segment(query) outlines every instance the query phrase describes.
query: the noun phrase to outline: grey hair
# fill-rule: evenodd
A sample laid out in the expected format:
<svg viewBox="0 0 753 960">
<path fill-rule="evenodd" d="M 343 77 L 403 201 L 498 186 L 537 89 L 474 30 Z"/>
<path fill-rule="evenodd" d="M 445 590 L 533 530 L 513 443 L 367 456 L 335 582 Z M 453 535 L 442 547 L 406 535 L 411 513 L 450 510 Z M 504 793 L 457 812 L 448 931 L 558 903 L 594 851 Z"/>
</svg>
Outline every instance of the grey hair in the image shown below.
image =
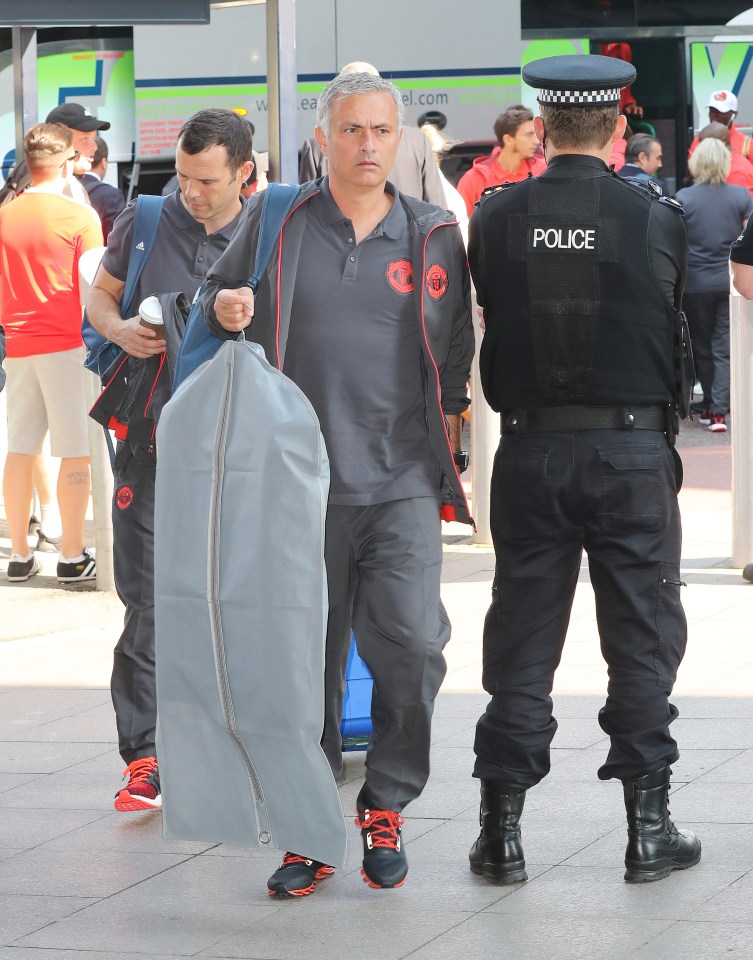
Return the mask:
<svg viewBox="0 0 753 960">
<path fill-rule="evenodd" d="M 404 107 L 401 93 L 392 82 L 378 75 L 361 72 L 359 73 L 339 74 L 329 83 L 318 99 L 317 108 L 317 124 L 328 138 L 330 134 L 330 115 L 336 100 L 349 96 L 377 92 L 385 92 L 391 95 L 396 107 L 398 120 L 398 130 L 402 128 L 404 119 Z"/>
<path fill-rule="evenodd" d="M 340 74 L 367 73 L 372 75 L 379 76 L 379 71 L 370 63 L 362 61 L 355 61 L 343 66 L 340 71 Z"/>
<path fill-rule="evenodd" d="M 712 137 L 703 140 L 698 146 L 690 158 L 689 163 L 690 171 L 696 184 L 707 184 L 713 186 L 724 184 L 729 173 L 731 161 L 731 153 L 722 141 Z"/>
</svg>

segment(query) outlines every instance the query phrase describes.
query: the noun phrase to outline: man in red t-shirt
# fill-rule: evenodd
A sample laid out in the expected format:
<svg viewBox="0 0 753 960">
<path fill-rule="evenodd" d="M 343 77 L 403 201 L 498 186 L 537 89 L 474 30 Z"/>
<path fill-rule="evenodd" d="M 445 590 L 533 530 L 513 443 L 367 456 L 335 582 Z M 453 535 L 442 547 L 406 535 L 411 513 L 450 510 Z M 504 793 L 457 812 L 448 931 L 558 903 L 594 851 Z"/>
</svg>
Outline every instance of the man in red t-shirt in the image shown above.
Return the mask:
<svg viewBox="0 0 753 960">
<path fill-rule="evenodd" d="M 13 202 L 0 209 L 0 310 L 7 339 L 7 380 L 8 450 L 3 479 L 3 490 L 12 546 L 7 578 L 13 581 L 25 581 L 40 570 L 34 554 L 28 550 L 27 535 L 34 462 L 49 428 L 51 455 L 62 458 L 56 491 L 63 529 L 56 577 L 63 583 L 94 579 L 96 569 L 94 555 L 84 547 L 84 524 L 89 495 L 89 460 L 86 392 L 77 265 L 82 252 L 103 244 L 100 222 L 94 210 L 62 194 L 79 154 L 73 149 L 71 129 L 58 123 L 42 123 L 32 128 L 24 139 L 25 156 L 31 176 L 31 186 Z"/>
<path fill-rule="evenodd" d="M 496 119 L 494 126 L 494 132 L 499 144 L 488 157 L 475 158 L 472 168 L 461 177 L 457 187 L 465 202 L 469 217 L 473 212 L 474 206 L 480 197 L 483 190 L 490 186 L 521 181 L 530 174 L 538 175 L 546 169 L 546 161 L 537 154 L 538 142 L 534 129 L 533 113 L 523 105 L 517 105 L 509 108 Z"/>
</svg>

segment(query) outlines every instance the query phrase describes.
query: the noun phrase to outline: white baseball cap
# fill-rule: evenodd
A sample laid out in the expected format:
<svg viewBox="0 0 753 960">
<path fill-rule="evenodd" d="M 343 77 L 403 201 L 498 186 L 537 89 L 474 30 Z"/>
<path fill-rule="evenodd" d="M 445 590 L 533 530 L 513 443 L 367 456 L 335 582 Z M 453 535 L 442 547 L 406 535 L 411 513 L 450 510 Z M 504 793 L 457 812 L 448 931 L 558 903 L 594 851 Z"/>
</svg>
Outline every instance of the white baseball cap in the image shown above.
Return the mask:
<svg viewBox="0 0 753 960">
<path fill-rule="evenodd" d="M 707 103 L 707 108 L 714 108 L 721 113 L 737 112 L 738 108 L 738 103 L 737 98 L 730 90 L 718 90 L 711 94 Z"/>
</svg>

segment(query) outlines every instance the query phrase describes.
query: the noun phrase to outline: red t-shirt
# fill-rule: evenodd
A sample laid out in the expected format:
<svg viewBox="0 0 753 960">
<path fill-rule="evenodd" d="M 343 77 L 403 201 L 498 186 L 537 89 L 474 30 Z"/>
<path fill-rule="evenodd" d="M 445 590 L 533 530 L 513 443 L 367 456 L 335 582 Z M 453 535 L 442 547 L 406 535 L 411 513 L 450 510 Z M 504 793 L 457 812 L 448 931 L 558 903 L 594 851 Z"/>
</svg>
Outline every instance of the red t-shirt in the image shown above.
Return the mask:
<svg viewBox="0 0 753 960">
<path fill-rule="evenodd" d="M 497 159 L 501 152 L 501 147 L 496 146 L 489 157 L 480 157 L 475 159 L 471 168 L 459 180 L 457 188 L 465 202 L 469 217 L 473 213 L 474 205 L 480 197 L 483 190 L 490 186 L 494 186 L 506 182 L 512 183 L 521 181 L 527 178 L 530 173 L 536 176 L 546 171 L 546 161 L 538 155 L 522 161 L 514 171 L 506 171 L 497 163 Z"/>
<path fill-rule="evenodd" d="M 727 179 L 728 184 L 745 186 L 750 192 L 753 197 L 753 164 L 749 163 L 742 155 L 732 152 L 730 170 Z"/>
<path fill-rule="evenodd" d="M 59 194 L 37 191 L 32 188 L 0 209 L 0 316 L 6 333 L 8 357 L 21 357 L 65 351 L 82 345 L 81 328 L 82 311 L 79 294 L 78 263 L 80 255 L 87 250 L 104 244 L 99 219 L 91 208 Z"/>
</svg>

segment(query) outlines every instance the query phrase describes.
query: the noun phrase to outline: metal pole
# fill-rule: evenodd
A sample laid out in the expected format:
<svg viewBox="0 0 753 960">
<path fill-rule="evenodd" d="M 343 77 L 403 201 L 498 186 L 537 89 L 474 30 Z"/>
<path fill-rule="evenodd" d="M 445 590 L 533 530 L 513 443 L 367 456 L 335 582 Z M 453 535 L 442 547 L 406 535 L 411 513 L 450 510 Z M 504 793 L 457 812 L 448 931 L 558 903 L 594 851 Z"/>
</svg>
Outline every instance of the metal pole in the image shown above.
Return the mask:
<svg viewBox="0 0 753 960">
<path fill-rule="evenodd" d="M 472 536 L 472 541 L 481 544 L 492 544 L 490 521 L 490 484 L 494 458 L 500 440 L 499 423 L 499 415 L 492 410 L 485 401 L 480 380 L 478 361 L 483 335 L 478 323 L 476 298 L 473 290 L 472 299 L 472 309 L 476 339 L 476 353 L 472 368 L 471 391 L 471 436 L 472 448 L 471 471 L 472 495 L 472 510 L 477 530 Z"/>
<path fill-rule="evenodd" d="M 267 0 L 266 7 L 269 164 L 269 180 L 292 183 L 298 183 L 297 95 L 296 45 L 295 38 L 295 0 Z"/>
<path fill-rule="evenodd" d="M 28 130 L 36 124 L 38 107 L 37 98 L 37 33 L 34 27 L 12 27 L 12 36 L 16 153 L 16 163 L 23 158 L 23 139 Z"/>
<path fill-rule="evenodd" d="M 753 445 L 750 441 L 753 437 L 753 302 L 747 301 L 732 289 L 730 300 L 730 351 L 732 448 L 732 566 L 742 568 L 753 562 Z"/>
</svg>

